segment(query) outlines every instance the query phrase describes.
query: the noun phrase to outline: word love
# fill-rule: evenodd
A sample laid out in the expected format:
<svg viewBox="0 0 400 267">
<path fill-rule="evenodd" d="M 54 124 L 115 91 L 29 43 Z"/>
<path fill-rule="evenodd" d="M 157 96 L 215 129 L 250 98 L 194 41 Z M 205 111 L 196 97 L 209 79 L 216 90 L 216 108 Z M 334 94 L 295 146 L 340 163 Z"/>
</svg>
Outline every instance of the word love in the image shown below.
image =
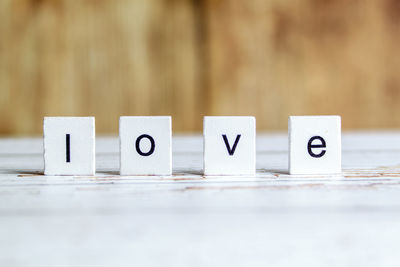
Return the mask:
<svg viewBox="0 0 400 267">
<path fill-rule="evenodd" d="M 120 149 L 120 174 L 136 176 L 152 175 L 167 176 L 172 174 L 172 137 L 171 116 L 132 116 L 130 117 L 120 117 L 119 129 Z M 254 117 L 240 116 L 225 117 L 219 116 L 206 116 L 204 120 L 203 130 L 204 146 L 204 174 L 209 176 L 226 175 L 241 175 L 254 176 L 256 172 L 256 121 Z M 336 174 L 341 172 L 341 120 L 339 116 L 290 116 L 289 121 L 289 173 L 297 175 L 308 174 Z M 44 145 L 45 175 L 95 175 L 95 117 L 44 117 Z"/>
</svg>

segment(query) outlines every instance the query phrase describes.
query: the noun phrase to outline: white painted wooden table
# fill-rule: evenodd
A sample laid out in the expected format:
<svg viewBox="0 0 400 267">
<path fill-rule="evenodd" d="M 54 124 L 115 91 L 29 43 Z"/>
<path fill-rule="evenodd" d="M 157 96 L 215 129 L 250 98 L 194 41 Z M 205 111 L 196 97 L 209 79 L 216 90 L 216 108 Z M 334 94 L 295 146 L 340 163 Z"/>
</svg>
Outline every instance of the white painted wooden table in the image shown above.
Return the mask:
<svg viewBox="0 0 400 267">
<path fill-rule="evenodd" d="M 287 175 L 287 134 L 257 135 L 257 164 L 258 172 L 256 177 L 225 177 L 203 178 L 202 173 L 202 140 L 200 136 L 175 137 L 173 141 L 173 157 L 174 175 L 170 177 L 118 177 L 118 140 L 114 138 L 97 138 L 97 177 L 46 177 L 42 175 L 42 139 L 0 139 L 0 266 L 375 266 L 399 266 L 400 259 L 400 132 L 370 133 L 349 133 L 343 135 L 343 176 L 330 176 L 296 177 Z"/>
</svg>

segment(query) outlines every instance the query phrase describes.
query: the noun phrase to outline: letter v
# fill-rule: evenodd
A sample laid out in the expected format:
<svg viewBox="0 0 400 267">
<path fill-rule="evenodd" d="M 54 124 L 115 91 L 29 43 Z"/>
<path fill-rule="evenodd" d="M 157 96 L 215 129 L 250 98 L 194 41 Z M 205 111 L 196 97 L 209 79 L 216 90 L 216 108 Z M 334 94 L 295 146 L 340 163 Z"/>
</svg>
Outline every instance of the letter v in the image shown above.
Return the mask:
<svg viewBox="0 0 400 267">
<path fill-rule="evenodd" d="M 226 146 L 229 154 L 231 156 L 233 155 L 236 149 L 238 143 L 241 136 L 241 134 L 237 135 L 236 139 L 232 148 L 230 147 L 229 142 L 226 135 L 224 134 L 222 135 Z"/>
</svg>

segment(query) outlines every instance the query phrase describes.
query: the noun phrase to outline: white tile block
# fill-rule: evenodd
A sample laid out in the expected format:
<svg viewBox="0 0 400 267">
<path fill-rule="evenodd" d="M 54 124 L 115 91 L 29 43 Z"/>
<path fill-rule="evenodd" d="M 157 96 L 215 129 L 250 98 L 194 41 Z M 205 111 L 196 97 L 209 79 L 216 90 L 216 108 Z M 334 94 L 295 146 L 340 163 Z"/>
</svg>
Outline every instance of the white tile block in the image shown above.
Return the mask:
<svg viewBox="0 0 400 267">
<path fill-rule="evenodd" d="M 172 175 L 172 141 L 171 116 L 132 116 L 130 117 L 120 117 L 120 124 L 119 128 L 120 140 L 120 175 Z"/>
<path fill-rule="evenodd" d="M 255 175 L 256 167 L 256 132 L 255 127 L 256 123 L 254 117 L 238 116 L 227 117 L 223 116 L 205 116 L 203 133 L 204 137 L 204 175 Z"/>
<path fill-rule="evenodd" d="M 336 174 L 341 173 L 341 120 L 340 116 L 291 116 L 289 119 L 289 174 Z"/>
<path fill-rule="evenodd" d="M 44 149 L 45 175 L 95 175 L 95 117 L 45 117 L 43 130 L 44 136 Z"/>
</svg>

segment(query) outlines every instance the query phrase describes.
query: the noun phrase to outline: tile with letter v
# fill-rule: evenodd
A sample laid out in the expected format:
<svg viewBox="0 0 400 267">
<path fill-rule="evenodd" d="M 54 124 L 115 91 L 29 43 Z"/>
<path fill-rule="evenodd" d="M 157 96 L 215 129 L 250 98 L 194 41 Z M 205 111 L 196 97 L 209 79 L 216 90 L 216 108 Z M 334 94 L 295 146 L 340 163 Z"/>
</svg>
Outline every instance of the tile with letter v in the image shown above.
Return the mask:
<svg viewBox="0 0 400 267">
<path fill-rule="evenodd" d="M 246 116 L 205 116 L 203 133 L 204 137 L 204 175 L 220 175 L 255 175 L 256 165 L 256 152 L 255 143 L 256 141 L 255 118 Z"/>
</svg>

